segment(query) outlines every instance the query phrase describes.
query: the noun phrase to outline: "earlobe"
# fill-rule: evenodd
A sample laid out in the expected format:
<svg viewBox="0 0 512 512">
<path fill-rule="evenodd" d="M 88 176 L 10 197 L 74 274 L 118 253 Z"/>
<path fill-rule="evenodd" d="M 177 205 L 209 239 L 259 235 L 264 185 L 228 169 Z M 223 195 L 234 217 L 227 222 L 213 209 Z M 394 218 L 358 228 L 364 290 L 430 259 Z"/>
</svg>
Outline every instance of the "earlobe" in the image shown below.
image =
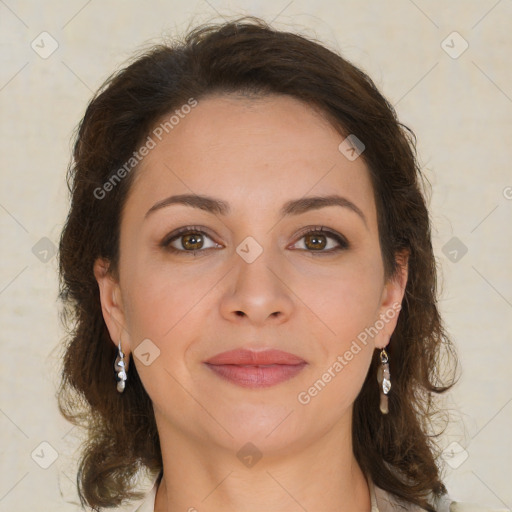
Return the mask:
<svg viewBox="0 0 512 512">
<path fill-rule="evenodd" d="M 117 347 L 121 338 L 123 341 L 122 345 L 124 354 L 129 354 L 129 343 L 126 335 L 125 322 L 125 316 L 124 314 L 120 288 L 119 284 L 109 272 L 109 262 L 102 258 L 98 258 L 94 264 L 94 274 L 99 287 L 101 306 L 103 317 L 108 329 L 113 343 Z"/>
</svg>

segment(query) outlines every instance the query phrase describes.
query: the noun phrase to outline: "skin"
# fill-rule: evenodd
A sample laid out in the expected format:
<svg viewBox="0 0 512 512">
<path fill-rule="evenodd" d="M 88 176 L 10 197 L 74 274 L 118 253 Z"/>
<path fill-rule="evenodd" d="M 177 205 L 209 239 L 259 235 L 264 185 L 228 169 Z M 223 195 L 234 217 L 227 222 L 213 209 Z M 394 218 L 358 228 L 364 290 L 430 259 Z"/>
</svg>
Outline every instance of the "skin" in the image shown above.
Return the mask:
<svg viewBox="0 0 512 512">
<path fill-rule="evenodd" d="M 370 511 L 370 496 L 367 481 L 353 455 L 351 433 L 353 404 L 365 380 L 374 350 L 387 346 L 399 315 L 390 320 L 306 406 L 298 402 L 297 394 L 308 389 L 350 346 L 355 337 L 403 298 L 407 276 L 407 257 L 400 254 L 401 271 L 393 279 L 385 280 L 378 235 L 376 209 L 368 170 L 362 158 L 350 161 L 337 149 L 343 138 L 322 116 L 306 104 L 290 97 L 274 95 L 256 99 L 232 95 L 207 96 L 147 154 L 140 166 L 122 214 L 118 281 L 107 272 L 109 262 L 97 259 L 94 269 L 99 286 L 104 318 L 115 346 L 121 338 L 125 358 L 135 365 L 153 405 L 162 447 L 164 475 L 158 490 L 155 511 L 294 512 L 298 510 L 343 512 Z M 239 347 L 251 348 L 274 347 L 305 358 L 307 367 L 292 379 L 268 388 L 248 389 L 223 380 L 202 363 L 213 355 Z M 332 194 L 344 196 L 360 208 L 367 222 L 347 207 L 331 206 L 288 217 L 278 215 L 283 202 L 308 196 Z M 156 203 L 173 194 L 205 194 L 229 202 L 232 212 L 225 216 L 182 205 L 171 205 L 144 215 Z M 158 244 L 172 231 L 188 225 L 204 228 L 202 252 L 173 254 Z M 340 245 L 327 234 L 319 239 L 328 245 L 315 251 L 315 241 L 299 232 L 306 227 L 324 226 L 346 237 L 351 247 L 330 254 L 325 251 Z M 235 249 L 250 235 L 264 250 L 251 264 L 238 255 Z M 147 367 L 133 352 L 148 337 L 161 353 Z M 236 454 L 249 441 L 264 455 L 253 467 L 245 467 Z M 171 244 L 185 252 L 183 235 Z"/>
</svg>

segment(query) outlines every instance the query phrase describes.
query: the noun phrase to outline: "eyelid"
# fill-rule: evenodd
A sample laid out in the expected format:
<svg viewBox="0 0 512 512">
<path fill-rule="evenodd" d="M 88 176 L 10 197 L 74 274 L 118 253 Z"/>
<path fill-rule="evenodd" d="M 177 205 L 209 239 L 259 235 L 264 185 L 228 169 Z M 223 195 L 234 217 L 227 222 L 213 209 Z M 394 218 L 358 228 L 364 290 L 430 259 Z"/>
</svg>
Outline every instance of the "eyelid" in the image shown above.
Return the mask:
<svg viewBox="0 0 512 512">
<path fill-rule="evenodd" d="M 298 234 L 296 240 L 292 245 L 294 245 L 305 236 L 310 234 L 323 233 L 326 237 L 334 239 L 339 245 L 337 248 L 324 251 L 315 251 L 304 249 L 300 249 L 314 255 L 315 254 L 319 255 L 324 254 L 332 254 L 339 251 L 344 250 L 351 248 L 351 245 L 348 241 L 345 236 L 332 229 L 325 226 L 318 225 L 316 226 L 308 226 L 300 230 Z"/>
<path fill-rule="evenodd" d="M 184 226 L 177 229 L 165 236 L 159 245 L 164 248 L 168 248 L 169 244 L 176 239 L 178 239 L 182 236 L 189 233 L 197 233 L 208 236 L 209 238 L 213 240 L 213 236 L 209 234 L 208 230 L 206 228 L 198 226 Z M 192 251 L 178 250 L 178 252 L 194 252 Z M 201 249 L 195 252 L 205 251 L 205 249 Z"/>
</svg>

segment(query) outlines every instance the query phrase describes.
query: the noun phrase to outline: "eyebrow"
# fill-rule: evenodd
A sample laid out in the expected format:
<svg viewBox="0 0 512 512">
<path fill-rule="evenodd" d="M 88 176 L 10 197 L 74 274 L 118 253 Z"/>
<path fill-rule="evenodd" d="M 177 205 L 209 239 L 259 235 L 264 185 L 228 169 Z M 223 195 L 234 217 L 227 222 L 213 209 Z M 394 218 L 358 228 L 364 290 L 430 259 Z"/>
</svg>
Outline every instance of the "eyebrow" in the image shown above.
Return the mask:
<svg viewBox="0 0 512 512">
<path fill-rule="evenodd" d="M 335 194 L 326 196 L 311 196 L 289 201 L 282 206 L 280 213 L 281 217 L 297 215 L 313 210 L 317 210 L 325 207 L 334 206 L 338 206 L 349 209 L 355 213 L 363 220 L 364 224 L 368 227 L 367 220 L 364 214 L 360 208 L 347 198 Z M 230 205 L 225 201 L 204 195 L 188 194 L 181 194 L 168 197 L 156 203 L 146 212 L 145 217 L 146 219 L 151 213 L 174 204 L 180 204 L 203 210 L 211 213 L 225 216 L 231 213 Z"/>
</svg>

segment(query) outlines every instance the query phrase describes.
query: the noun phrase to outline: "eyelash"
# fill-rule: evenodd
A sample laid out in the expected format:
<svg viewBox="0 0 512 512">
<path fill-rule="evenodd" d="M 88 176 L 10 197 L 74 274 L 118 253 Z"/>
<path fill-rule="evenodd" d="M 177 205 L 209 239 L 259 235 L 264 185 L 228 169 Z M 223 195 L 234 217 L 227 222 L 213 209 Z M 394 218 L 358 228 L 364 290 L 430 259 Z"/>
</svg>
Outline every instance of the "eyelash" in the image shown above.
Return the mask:
<svg viewBox="0 0 512 512">
<path fill-rule="evenodd" d="M 298 249 L 308 252 L 313 256 L 320 255 L 329 255 L 340 251 L 349 249 L 350 245 L 345 237 L 323 226 L 316 226 L 311 229 L 311 226 L 301 231 L 296 243 L 307 235 L 320 233 L 328 235 L 327 238 L 333 238 L 340 246 L 333 249 L 316 251 L 307 249 Z M 159 246 L 175 254 L 190 254 L 194 256 L 198 253 L 205 252 L 211 249 L 217 249 L 213 246 L 205 249 L 191 250 L 180 249 L 170 246 L 171 242 L 186 234 L 197 234 L 204 235 L 211 239 L 212 237 L 200 228 L 196 226 L 187 226 L 179 229 L 165 237 Z"/>
</svg>

